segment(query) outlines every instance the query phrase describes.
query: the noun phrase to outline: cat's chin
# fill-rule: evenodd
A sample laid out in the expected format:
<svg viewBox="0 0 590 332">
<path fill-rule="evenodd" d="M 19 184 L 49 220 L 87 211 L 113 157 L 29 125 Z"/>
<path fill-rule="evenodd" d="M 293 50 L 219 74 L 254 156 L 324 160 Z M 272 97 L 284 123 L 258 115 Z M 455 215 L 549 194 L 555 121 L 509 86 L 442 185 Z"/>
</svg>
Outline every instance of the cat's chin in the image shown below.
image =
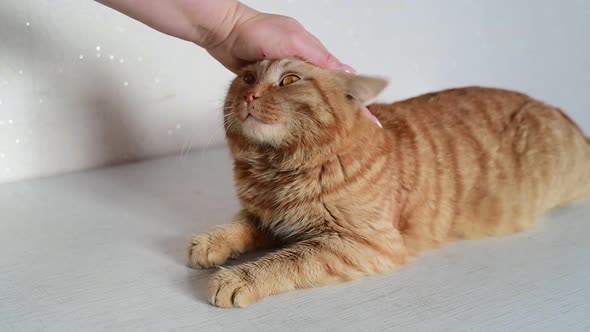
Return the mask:
<svg viewBox="0 0 590 332">
<path fill-rule="evenodd" d="M 247 137 L 258 143 L 263 144 L 269 144 L 275 146 L 279 146 L 284 140 L 286 136 L 287 130 L 283 123 L 265 123 L 261 122 L 254 118 L 255 117 L 249 116 L 242 124 L 242 133 Z"/>
</svg>

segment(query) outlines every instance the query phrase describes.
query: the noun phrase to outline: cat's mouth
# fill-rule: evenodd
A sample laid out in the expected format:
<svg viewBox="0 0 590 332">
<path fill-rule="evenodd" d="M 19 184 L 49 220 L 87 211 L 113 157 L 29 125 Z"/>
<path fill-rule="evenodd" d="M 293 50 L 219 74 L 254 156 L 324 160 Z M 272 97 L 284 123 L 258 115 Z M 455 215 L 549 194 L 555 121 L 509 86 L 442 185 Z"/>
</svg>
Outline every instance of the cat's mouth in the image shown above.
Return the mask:
<svg viewBox="0 0 590 332">
<path fill-rule="evenodd" d="M 259 121 L 252 113 L 248 112 L 244 120 L 242 121 L 248 121 L 248 119 L 252 119 L 254 121 Z"/>
<path fill-rule="evenodd" d="M 277 122 L 259 115 L 252 111 L 247 109 L 245 109 L 240 112 L 240 119 L 245 123 L 250 122 L 254 123 L 258 123 L 268 125 L 276 124 Z"/>
</svg>

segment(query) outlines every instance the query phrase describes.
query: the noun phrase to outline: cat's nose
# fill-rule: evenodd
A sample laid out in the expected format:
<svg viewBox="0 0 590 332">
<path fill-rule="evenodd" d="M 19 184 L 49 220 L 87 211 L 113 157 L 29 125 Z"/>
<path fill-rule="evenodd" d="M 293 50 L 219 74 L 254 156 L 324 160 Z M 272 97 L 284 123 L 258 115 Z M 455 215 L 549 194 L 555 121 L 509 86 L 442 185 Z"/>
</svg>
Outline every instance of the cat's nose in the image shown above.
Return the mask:
<svg viewBox="0 0 590 332">
<path fill-rule="evenodd" d="M 249 104 L 254 101 L 254 100 L 259 98 L 259 96 L 256 92 L 250 91 L 245 96 L 245 100 L 247 104 Z"/>
</svg>

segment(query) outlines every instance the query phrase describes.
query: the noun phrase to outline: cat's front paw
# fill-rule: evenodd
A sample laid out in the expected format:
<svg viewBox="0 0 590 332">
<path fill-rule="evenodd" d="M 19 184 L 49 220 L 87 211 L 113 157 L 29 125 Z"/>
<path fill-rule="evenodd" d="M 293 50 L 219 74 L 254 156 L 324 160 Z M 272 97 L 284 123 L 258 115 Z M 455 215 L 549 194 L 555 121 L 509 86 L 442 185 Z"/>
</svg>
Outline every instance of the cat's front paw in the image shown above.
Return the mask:
<svg viewBox="0 0 590 332">
<path fill-rule="evenodd" d="M 188 248 L 188 265 L 193 268 L 210 268 L 224 263 L 232 254 L 231 248 L 228 247 L 224 241 L 218 237 L 215 237 L 210 234 L 195 234 L 190 240 Z"/>
<path fill-rule="evenodd" d="M 209 302 L 213 305 L 224 308 L 239 307 L 245 307 L 257 301 L 261 298 L 254 284 L 246 278 L 243 277 L 247 275 L 239 268 L 234 268 L 230 269 L 224 269 L 215 274 L 210 281 L 208 289 L 209 293 Z"/>
</svg>

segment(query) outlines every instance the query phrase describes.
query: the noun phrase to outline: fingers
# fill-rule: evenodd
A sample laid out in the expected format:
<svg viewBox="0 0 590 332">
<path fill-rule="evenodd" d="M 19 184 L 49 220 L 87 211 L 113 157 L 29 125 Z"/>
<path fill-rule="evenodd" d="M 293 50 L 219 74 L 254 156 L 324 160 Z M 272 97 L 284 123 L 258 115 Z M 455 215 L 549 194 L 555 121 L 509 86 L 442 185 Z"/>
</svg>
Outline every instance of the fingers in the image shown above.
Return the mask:
<svg viewBox="0 0 590 332">
<path fill-rule="evenodd" d="M 226 68 L 237 75 L 241 72 L 240 71 L 248 62 L 232 56 L 227 56 L 227 52 L 224 50 L 212 50 L 206 51 L 212 56 Z"/>
<path fill-rule="evenodd" d="M 326 47 L 320 42 L 318 38 L 303 29 L 302 30 L 300 36 L 292 40 L 293 44 L 293 47 L 297 54 L 295 54 L 316 65 L 327 69 L 342 70 L 351 73 L 357 72 L 350 66 L 342 63 L 326 49 Z"/>
<path fill-rule="evenodd" d="M 378 126 L 381 128 L 383 128 L 383 127 L 378 118 L 370 112 L 370 110 L 365 106 L 363 106 L 361 110 L 361 114 L 366 117 L 373 122 Z"/>
<path fill-rule="evenodd" d="M 318 38 L 309 33 L 299 22 L 292 18 L 284 16 L 260 13 L 255 19 L 246 21 L 234 29 L 231 36 L 222 44 L 212 49 L 207 49 L 210 54 L 227 68 L 237 74 L 243 66 L 249 63 L 266 59 L 278 59 L 296 56 L 322 68 L 345 71 L 349 73 L 357 72 L 350 66 L 344 64 L 328 51 Z"/>
</svg>

